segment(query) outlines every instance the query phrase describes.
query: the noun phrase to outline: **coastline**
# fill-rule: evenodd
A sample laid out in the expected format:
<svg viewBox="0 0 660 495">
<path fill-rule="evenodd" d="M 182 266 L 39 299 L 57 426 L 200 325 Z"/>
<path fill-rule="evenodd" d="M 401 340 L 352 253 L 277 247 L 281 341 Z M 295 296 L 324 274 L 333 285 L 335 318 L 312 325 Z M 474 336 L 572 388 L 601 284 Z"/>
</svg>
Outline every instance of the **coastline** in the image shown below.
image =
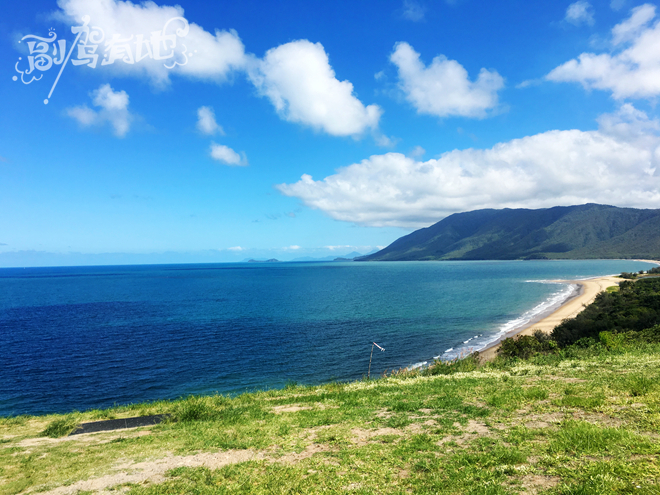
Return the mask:
<svg viewBox="0 0 660 495">
<path fill-rule="evenodd" d="M 611 286 L 618 285 L 624 280 L 615 275 L 606 276 L 580 280 L 553 280 L 552 282 L 571 284 L 579 286 L 577 294 L 570 296 L 557 308 L 549 314 L 541 315 L 539 319 L 533 320 L 504 334 L 478 351 L 480 363 L 491 361 L 496 357 L 502 341 L 507 338 L 519 335 L 531 335 L 538 329 L 548 334 L 565 319 L 573 318 L 594 301 L 597 295 Z M 631 261 L 643 262 L 660 266 L 660 260 L 635 259 Z"/>
<path fill-rule="evenodd" d="M 497 355 L 497 351 L 504 339 L 518 335 L 531 335 L 538 329 L 548 334 L 565 319 L 573 318 L 583 310 L 585 306 L 591 304 L 599 293 L 614 285 L 617 285 L 624 280 L 614 276 L 606 276 L 582 280 L 552 280 L 554 282 L 579 285 L 578 292 L 570 297 L 551 313 L 504 334 L 479 352 L 479 359 L 481 363 L 493 360 Z"/>
</svg>

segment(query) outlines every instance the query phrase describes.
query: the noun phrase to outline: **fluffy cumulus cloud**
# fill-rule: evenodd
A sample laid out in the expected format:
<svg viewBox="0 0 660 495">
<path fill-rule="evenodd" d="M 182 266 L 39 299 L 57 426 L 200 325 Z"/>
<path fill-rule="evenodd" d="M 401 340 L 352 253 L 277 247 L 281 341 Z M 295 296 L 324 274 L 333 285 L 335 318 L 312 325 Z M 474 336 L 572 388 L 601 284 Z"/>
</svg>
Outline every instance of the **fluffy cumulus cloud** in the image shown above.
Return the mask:
<svg viewBox="0 0 660 495">
<path fill-rule="evenodd" d="M 583 0 L 579 0 L 569 5 L 564 16 L 566 21 L 577 26 L 583 24 L 594 25 L 594 16 L 592 7 L 589 2 Z"/>
<path fill-rule="evenodd" d="M 224 81 L 233 70 L 243 68 L 246 62 L 243 44 L 235 32 L 217 30 L 212 34 L 196 24 L 191 23 L 185 36 L 178 38 L 175 57 L 177 62 L 185 65 L 176 65 L 170 71 L 165 67 L 165 63 L 171 66 L 175 60 L 158 60 L 148 57 L 132 64 L 125 63 L 120 60 L 108 65 L 103 66 L 100 59 L 95 70 L 110 70 L 124 74 L 148 77 L 156 85 L 160 86 L 168 84 L 171 73 L 176 73 L 194 78 Z M 149 40 L 151 33 L 163 30 L 171 18 L 184 17 L 184 10 L 179 6 L 160 6 L 150 1 L 139 4 L 118 0 L 58 0 L 59 11 L 57 16 L 71 24 L 81 25 L 84 16 L 90 16 L 89 26 L 97 26 L 103 30 L 106 41 L 116 35 L 123 39 L 134 38 L 128 43 L 135 58 L 136 36 L 143 35 L 144 40 Z M 182 22 L 171 22 L 165 34 L 171 34 L 185 27 Z"/>
<path fill-rule="evenodd" d="M 420 55 L 407 43 L 401 42 L 396 44 L 389 60 L 398 67 L 399 86 L 408 101 L 416 108 L 419 113 L 435 115 L 441 117 L 455 116 L 476 117 L 486 117 L 487 111 L 496 107 L 498 103 L 498 92 L 504 85 L 504 79 L 495 71 L 490 71 L 482 68 L 476 81 L 470 81 L 467 71 L 461 64 L 442 55 L 436 56 L 427 68 L 420 59 Z"/>
<path fill-rule="evenodd" d="M 339 169 L 335 174 L 318 181 L 306 174 L 296 183 L 276 186 L 283 194 L 301 199 L 308 206 L 323 211 L 333 218 L 368 226 L 397 226 L 411 228 L 427 226 L 455 212 L 484 208 L 523 207 L 537 208 L 593 202 L 636 207 L 655 207 L 660 199 L 660 125 L 627 103 L 615 114 L 601 116 L 598 131 L 555 130 L 499 144 L 489 149 L 454 150 L 434 159 L 422 161 L 396 153 L 372 156 L 358 163 Z"/>
<path fill-rule="evenodd" d="M 85 105 L 74 107 L 67 109 L 67 115 L 75 119 L 81 126 L 86 127 L 110 124 L 113 129 L 114 133 L 117 137 L 124 137 L 129 130 L 133 116 L 128 109 L 129 105 L 129 95 L 124 91 L 114 91 L 109 84 L 104 84 L 90 94 L 93 104 L 99 110 L 95 110 Z"/>
<path fill-rule="evenodd" d="M 651 98 L 660 94 L 660 22 L 652 22 L 656 16 L 656 6 L 649 4 L 645 4 L 632 10 L 630 17 L 612 29 L 612 41 L 613 51 L 609 53 L 583 53 L 576 59 L 571 60 L 554 69 L 546 76 L 547 80 L 558 82 L 577 82 L 587 89 L 597 89 L 611 91 L 614 98 L 618 99 L 633 98 Z"/>
<path fill-rule="evenodd" d="M 230 166 L 247 166 L 248 162 L 245 153 L 239 154 L 228 146 L 212 143 L 210 150 L 210 154 L 213 159 Z"/>
<path fill-rule="evenodd" d="M 279 115 L 285 120 L 306 125 L 335 136 L 359 136 L 367 130 L 377 128 L 382 110 L 378 105 L 363 105 L 354 93 L 352 84 L 348 81 L 340 81 L 336 77 L 323 46 L 306 40 L 298 40 L 279 46 L 268 51 L 263 59 L 256 61 L 250 72 L 250 78 L 262 95 L 267 97 L 275 107 Z"/>
<path fill-rule="evenodd" d="M 224 135 L 224 131 L 220 125 L 216 122 L 214 110 L 210 107 L 206 106 L 202 106 L 197 110 L 197 114 L 198 118 L 197 125 L 198 130 L 204 134 L 209 135 L 219 134 Z"/>
</svg>

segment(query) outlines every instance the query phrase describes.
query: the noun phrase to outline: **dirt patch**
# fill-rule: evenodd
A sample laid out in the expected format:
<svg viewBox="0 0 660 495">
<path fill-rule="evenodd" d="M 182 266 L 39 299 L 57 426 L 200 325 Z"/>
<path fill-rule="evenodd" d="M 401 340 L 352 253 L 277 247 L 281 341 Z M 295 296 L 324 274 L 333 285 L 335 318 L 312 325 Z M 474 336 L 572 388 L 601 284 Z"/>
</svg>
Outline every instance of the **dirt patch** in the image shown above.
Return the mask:
<svg viewBox="0 0 660 495">
<path fill-rule="evenodd" d="M 573 419 L 586 421 L 593 424 L 600 426 L 615 427 L 619 427 L 623 425 L 624 421 L 618 418 L 612 417 L 604 414 L 600 414 L 586 413 L 582 411 L 576 411 L 572 413 Z"/>
<path fill-rule="evenodd" d="M 490 433 L 490 428 L 483 423 L 481 423 L 473 420 L 469 420 L 467 425 L 463 427 L 466 432 L 479 435 L 486 435 Z"/>
<path fill-rule="evenodd" d="M 350 431 L 354 436 L 351 443 L 357 446 L 363 446 L 369 443 L 371 439 L 378 436 L 389 435 L 403 436 L 404 433 L 400 430 L 393 428 L 380 428 L 372 430 L 367 430 L 359 428 L 355 428 Z"/>
<path fill-rule="evenodd" d="M 311 457 L 315 454 L 325 452 L 333 450 L 327 445 L 321 444 L 311 444 L 306 447 L 304 451 L 300 453 L 291 453 L 278 457 L 272 457 L 268 459 L 272 462 L 278 462 L 286 464 L 294 464 Z"/>
<path fill-rule="evenodd" d="M 276 406 L 271 409 L 271 412 L 278 414 L 294 412 L 305 410 L 320 409 L 318 410 L 332 409 L 336 409 L 340 407 L 335 405 L 330 405 L 319 403 L 314 403 L 313 405 L 309 405 L 303 406 L 304 405 L 295 404 Z"/>
<path fill-rule="evenodd" d="M 304 410 L 309 410 L 314 409 L 310 406 L 290 405 L 284 405 L 282 406 L 277 406 L 273 407 L 271 411 L 276 414 L 288 413 L 292 412 L 296 412 Z"/>
<path fill-rule="evenodd" d="M 122 471 L 97 478 L 77 482 L 68 486 L 60 487 L 44 493 L 44 495 L 73 495 L 80 491 L 101 491 L 120 484 L 129 483 L 158 483 L 163 481 L 165 472 L 176 467 L 206 467 L 210 469 L 216 469 L 226 465 L 249 461 L 263 456 L 251 450 L 238 450 L 216 453 L 202 453 L 191 456 L 170 456 L 152 461 L 137 462 L 130 462 L 115 465 L 114 469 Z"/>
<path fill-rule="evenodd" d="M 491 429 L 483 423 L 478 422 L 470 419 L 466 425 L 461 425 L 457 423 L 453 424 L 466 433 L 459 435 L 451 435 L 443 438 L 436 443 L 439 445 L 451 442 L 455 442 L 459 445 L 463 445 L 478 437 L 491 435 Z"/>
<path fill-rule="evenodd" d="M 534 494 L 551 488 L 555 486 L 560 482 L 560 478 L 555 476 L 528 475 L 521 478 L 523 493 L 530 494 Z"/>
<path fill-rule="evenodd" d="M 525 420 L 524 426 L 531 429 L 546 428 L 558 425 L 564 418 L 563 413 L 554 412 L 556 413 L 536 414 L 529 414 L 520 416 L 520 419 Z"/>
<path fill-rule="evenodd" d="M 422 423 L 414 423 L 409 425 L 404 428 L 407 433 L 418 434 L 424 433 L 426 431 L 424 427 L 432 427 L 437 426 L 436 421 L 432 419 L 428 419 Z M 422 418 L 410 418 L 413 419 L 424 419 Z"/>
<path fill-rule="evenodd" d="M 44 445 L 51 445 L 66 442 L 71 442 L 94 443 L 99 444 L 108 443 L 119 438 L 132 438 L 144 436 L 152 434 L 150 430 L 136 430 L 133 428 L 129 429 L 115 430 L 111 433 L 94 433 L 82 434 L 57 438 L 41 437 L 25 439 L 17 443 L 17 446 L 25 448 Z"/>
<path fill-rule="evenodd" d="M 318 437 L 318 432 L 322 430 L 328 429 L 332 427 L 332 425 L 324 425 L 316 427 L 308 428 L 301 431 L 299 437 L 308 441 L 314 442 Z"/>
</svg>

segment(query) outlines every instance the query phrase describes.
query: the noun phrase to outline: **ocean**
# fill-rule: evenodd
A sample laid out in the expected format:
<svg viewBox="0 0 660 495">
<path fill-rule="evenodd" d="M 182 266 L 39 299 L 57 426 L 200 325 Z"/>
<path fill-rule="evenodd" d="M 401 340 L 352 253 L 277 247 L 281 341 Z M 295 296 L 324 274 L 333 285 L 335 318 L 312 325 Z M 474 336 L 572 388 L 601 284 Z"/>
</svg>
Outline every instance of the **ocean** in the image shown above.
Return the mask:
<svg viewBox="0 0 660 495">
<path fill-rule="evenodd" d="M 371 374 L 448 359 L 480 349 L 505 332 L 551 310 L 572 294 L 576 286 L 548 282 L 554 279 L 575 279 L 651 268 L 649 263 L 630 261 L 536 261 L 252 263 L 32 268 L 0 268 L 0 416 L 65 412 L 207 393 L 235 394 L 285 386 L 289 383 L 309 384 L 360 379 L 367 374 L 373 341 L 386 351 L 374 350 Z"/>
</svg>

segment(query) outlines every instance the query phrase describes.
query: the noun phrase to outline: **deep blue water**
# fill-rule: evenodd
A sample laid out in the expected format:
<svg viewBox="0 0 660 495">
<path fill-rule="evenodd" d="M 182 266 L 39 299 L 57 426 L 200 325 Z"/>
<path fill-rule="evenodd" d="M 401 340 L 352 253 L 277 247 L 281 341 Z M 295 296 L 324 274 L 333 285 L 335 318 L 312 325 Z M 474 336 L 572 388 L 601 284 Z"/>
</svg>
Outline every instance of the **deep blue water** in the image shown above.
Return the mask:
<svg viewBox="0 0 660 495">
<path fill-rule="evenodd" d="M 359 378 L 366 374 L 372 340 L 387 349 L 373 354 L 372 374 L 429 360 L 436 356 L 451 357 L 468 349 L 478 349 L 515 320 L 540 312 L 540 305 L 566 297 L 571 289 L 565 285 L 536 282 L 551 279 L 581 278 L 651 268 L 647 263 L 628 261 L 516 261 L 508 262 L 433 262 L 217 264 L 0 269 L 0 415 L 35 414 L 80 410 L 201 393 L 237 393 L 248 390 L 281 387 L 291 381 L 308 384 Z"/>
</svg>

